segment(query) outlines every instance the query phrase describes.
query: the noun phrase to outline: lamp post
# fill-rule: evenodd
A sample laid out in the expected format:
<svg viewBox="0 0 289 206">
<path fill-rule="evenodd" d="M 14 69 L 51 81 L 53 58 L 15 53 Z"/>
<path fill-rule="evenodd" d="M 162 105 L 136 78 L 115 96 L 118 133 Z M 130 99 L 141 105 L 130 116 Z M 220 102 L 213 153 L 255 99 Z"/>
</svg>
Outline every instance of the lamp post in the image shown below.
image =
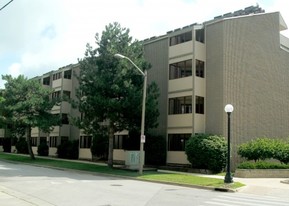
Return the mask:
<svg viewBox="0 0 289 206">
<path fill-rule="evenodd" d="M 125 59 L 127 59 L 141 74 L 144 78 L 143 89 L 143 93 L 142 108 L 141 127 L 140 146 L 140 152 L 139 169 L 139 173 L 141 176 L 143 172 L 144 158 L 144 149 L 145 137 L 144 133 L 145 119 L 145 111 L 146 97 L 147 79 L 147 71 L 145 70 L 144 72 L 129 58 L 123 55 L 119 54 L 115 54 L 114 56 L 118 58 Z"/>
<path fill-rule="evenodd" d="M 227 169 L 224 181 L 226 183 L 233 183 L 233 177 L 231 176 L 230 159 L 230 116 L 234 109 L 234 108 L 231 104 L 227 104 L 224 109 L 227 114 L 228 118 L 228 142 L 227 159 Z"/>
</svg>

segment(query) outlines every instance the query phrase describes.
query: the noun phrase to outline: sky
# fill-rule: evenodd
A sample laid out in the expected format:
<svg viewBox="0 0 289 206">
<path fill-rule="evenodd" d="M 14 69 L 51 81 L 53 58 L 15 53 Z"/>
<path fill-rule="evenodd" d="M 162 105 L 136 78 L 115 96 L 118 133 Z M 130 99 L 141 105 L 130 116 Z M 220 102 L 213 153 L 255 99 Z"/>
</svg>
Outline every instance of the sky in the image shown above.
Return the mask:
<svg viewBox="0 0 289 206">
<path fill-rule="evenodd" d="M 202 23 L 215 17 L 229 12 L 233 12 L 251 6 L 256 6 L 257 4 L 267 12 L 274 12 L 279 11 L 289 28 L 289 0 L 242 0 L 13 0 L 9 5 L 0 11 L 0 75 L 11 74 L 14 78 L 21 74 L 29 78 L 41 75 L 69 64 L 77 63 L 79 58 L 83 58 L 87 42 L 95 48 L 95 33 L 101 34 L 107 24 L 114 22 L 119 22 L 121 26 L 130 29 L 130 35 L 136 39 L 141 40 L 154 36 L 162 35 L 171 30 L 195 23 Z M 0 8 L 10 1 L 11 0 L 0 0 Z M 0 88 L 4 88 L 4 83 L 0 76 Z M 281 33 L 289 38 L 289 30 Z"/>
</svg>

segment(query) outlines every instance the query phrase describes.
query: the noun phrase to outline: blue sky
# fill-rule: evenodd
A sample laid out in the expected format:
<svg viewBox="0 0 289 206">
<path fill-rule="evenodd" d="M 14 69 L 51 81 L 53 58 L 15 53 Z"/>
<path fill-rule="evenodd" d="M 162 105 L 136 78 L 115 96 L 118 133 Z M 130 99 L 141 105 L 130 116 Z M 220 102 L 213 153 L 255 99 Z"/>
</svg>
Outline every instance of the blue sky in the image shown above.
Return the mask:
<svg viewBox="0 0 289 206">
<path fill-rule="evenodd" d="M 235 11 L 250 6 L 258 4 L 267 12 L 271 12 L 280 11 L 286 23 L 289 27 L 289 0 L 283 0 L 197 0 L 107 0 L 103 1 L 99 0 L 15 0 L 0 12 L 0 74 L 10 74 L 14 76 L 21 74 L 31 78 L 72 63 L 77 63 L 77 59 L 83 57 L 85 50 L 86 43 L 94 44 L 94 37 L 96 33 L 101 33 L 106 25 L 114 21 L 119 22 L 122 26 L 130 29 L 130 34 L 135 38 L 141 40 L 152 36 L 156 36 L 164 34 L 170 30 L 188 25 L 196 22 L 201 23 L 222 14 Z M 0 7 L 6 4 L 10 0 L 0 0 Z M 0 77 L 0 88 L 3 88 L 3 82 Z M 289 32 L 281 32 L 289 38 Z"/>
</svg>

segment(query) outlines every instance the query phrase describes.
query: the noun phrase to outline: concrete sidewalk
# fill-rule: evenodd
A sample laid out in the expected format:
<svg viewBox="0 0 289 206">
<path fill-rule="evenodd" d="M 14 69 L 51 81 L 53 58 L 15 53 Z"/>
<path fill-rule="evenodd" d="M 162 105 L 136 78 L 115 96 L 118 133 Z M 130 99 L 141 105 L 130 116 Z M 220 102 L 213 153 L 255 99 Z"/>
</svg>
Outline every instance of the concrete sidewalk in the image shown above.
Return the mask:
<svg viewBox="0 0 289 206">
<path fill-rule="evenodd" d="M 238 189 L 237 192 L 251 194 L 259 195 L 285 198 L 289 200 L 289 178 L 240 178 L 234 177 L 233 180 L 235 182 L 240 182 L 247 185 L 243 187 Z M 215 175 L 200 175 L 206 177 L 210 177 L 224 179 L 224 177 Z"/>
<path fill-rule="evenodd" d="M 289 200 L 289 178 L 240 178 L 234 177 L 233 180 L 235 182 L 239 182 L 244 184 L 247 185 L 243 187 L 236 190 L 237 192 L 251 194 L 259 195 L 268 196 L 285 198 Z M 215 175 L 197 174 L 193 173 L 184 173 L 187 174 L 191 174 L 193 175 L 206 177 L 213 178 L 224 179 L 224 177 L 223 176 Z M 180 172 L 161 170 L 157 170 L 163 172 L 183 173 L 185 172 Z"/>
<path fill-rule="evenodd" d="M 242 188 L 239 189 L 238 192 L 245 193 L 247 193 L 259 195 L 263 195 L 276 197 L 280 197 L 289 199 L 289 184 L 288 179 L 284 178 L 234 178 L 234 180 L 246 184 L 246 186 Z"/>
</svg>

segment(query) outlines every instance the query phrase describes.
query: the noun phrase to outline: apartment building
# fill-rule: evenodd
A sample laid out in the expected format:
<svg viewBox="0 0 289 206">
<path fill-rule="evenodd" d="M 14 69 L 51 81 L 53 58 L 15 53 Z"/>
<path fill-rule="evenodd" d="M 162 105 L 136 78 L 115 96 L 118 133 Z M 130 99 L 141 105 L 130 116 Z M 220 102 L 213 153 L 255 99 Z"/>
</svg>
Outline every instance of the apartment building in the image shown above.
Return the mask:
<svg viewBox="0 0 289 206">
<path fill-rule="evenodd" d="M 144 40 L 145 57 L 152 66 L 148 73 L 148 81 L 155 81 L 160 89 L 159 108 L 160 114 L 158 128 L 152 130 L 155 135 L 163 135 L 167 137 L 167 164 L 189 164 L 184 150 L 186 142 L 192 134 L 203 133 L 208 133 L 227 136 L 227 115 L 224 110 L 225 105 L 229 103 L 235 107 L 231 117 L 232 164 L 234 168 L 239 160 L 237 153 L 237 148 L 240 144 L 257 137 L 288 138 L 289 131 L 289 39 L 279 33 L 288 28 L 279 12 L 267 13 L 257 6 L 222 15 L 201 24 L 194 24 L 170 31 L 164 35 Z M 81 114 L 67 102 L 62 102 L 60 106 L 55 106 L 51 112 L 62 114 L 63 125 L 55 128 L 50 134 L 44 134 L 34 128 L 32 132 L 34 149 L 42 141 L 48 141 L 50 149 L 49 154 L 55 155 L 57 145 L 68 139 L 79 139 L 80 143 L 79 158 L 86 159 L 91 159 L 90 147 L 92 142 L 91 137 L 84 134 L 76 127 L 68 123 L 68 115 L 76 116 Z M 66 66 L 38 77 L 42 84 L 55 90 L 53 96 L 65 95 L 75 99 L 75 90 L 78 85 L 77 79 L 73 76 L 73 72 L 79 72 L 79 64 Z M 125 161 L 125 152 L 122 143 L 127 133 L 117 133 L 115 137 L 114 161 Z"/>
<path fill-rule="evenodd" d="M 72 107 L 68 100 L 71 98 L 76 98 L 76 88 L 78 87 L 78 83 L 77 78 L 73 75 L 79 73 L 79 64 L 71 64 L 58 69 L 59 70 L 51 71 L 33 79 L 39 80 L 44 87 L 51 88 L 53 91 L 51 98 L 65 97 L 66 101 L 62 101 L 60 104 L 53 107 L 51 112 L 54 114 L 61 114 L 62 126 L 55 126 L 52 131 L 48 134 L 41 131 L 37 128 L 32 128 L 31 135 L 32 136 L 31 140 L 33 150 L 37 155 L 37 146 L 43 141 L 47 142 L 49 146 L 49 156 L 56 156 L 57 146 L 64 142 L 68 140 L 78 140 L 80 137 L 80 130 L 70 122 L 70 117 L 75 117 L 80 115 L 78 111 Z"/>
<path fill-rule="evenodd" d="M 184 150 L 185 144 L 191 134 L 202 133 L 208 133 L 220 135 L 227 137 L 227 115 L 224 110 L 225 105 L 229 103 L 234 106 L 234 111 L 231 116 L 232 120 L 231 135 L 233 168 L 238 163 L 237 146 L 255 137 L 287 138 L 289 134 L 289 111 L 288 107 L 289 101 L 289 40 L 279 32 L 288 28 L 279 12 L 265 13 L 260 7 L 249 7 L 245 9 L 223 15 L 202 24 L 194 24 L 168 32 L 166 35 L 145 40 L 145 52 L 147 60 L 152 63 L 153 67 L 149 73 L 149 79 L 156 80 L 161 90 L 160 107 L 161 114 L 160 121 L 161 125 L 159 129 L 161 133 L 167 135 L 167 164 L 188 164 Z"/>
</svg>

